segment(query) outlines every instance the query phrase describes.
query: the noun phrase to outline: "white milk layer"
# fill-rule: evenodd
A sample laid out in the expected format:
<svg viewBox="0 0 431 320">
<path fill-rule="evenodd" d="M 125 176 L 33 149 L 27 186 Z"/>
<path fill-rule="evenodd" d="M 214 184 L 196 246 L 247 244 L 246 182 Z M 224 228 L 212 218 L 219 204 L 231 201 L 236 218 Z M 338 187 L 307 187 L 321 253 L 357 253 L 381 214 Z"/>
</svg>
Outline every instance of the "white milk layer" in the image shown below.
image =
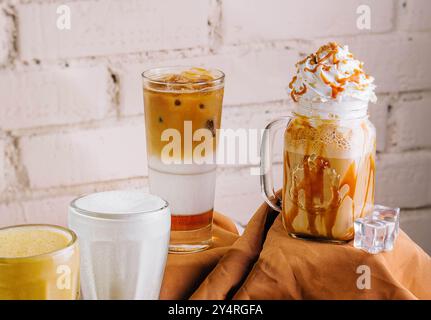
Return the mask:
<svg viewBox="0 0 431 320">
<path fill-rule="evenodd" d="M 149 168 L 149 181 L 151 193 L 155 194 L 167 200 L 170 206 L 173 215 L 195 215 L 203 213 L 213 209 L 214 201 L 216 174 L 216 168 L 205 173 L 187 174 L 178 174 L 162 172 Z"/>
<path fill-rule="evenodd" d="M 74 202 L 69 211 L 69 227 L 78 234 L 81 256 L 81 274 L 83 299 L 158 299 L 166 261 L 170 235 L 170 211 L 164 200 L 140 191 L 110 191 L 86 196 Z"/>
<path fill-rule="evenodd" d="M 155 195 L 159 196 L 168 201 L 173 215 L 195 215 L 203 213 L 213 209 L 214 201 L 216 178 L 216 164 L 165 164 L 158 158 L 153 156 L 149 158 L 149 180 L 150 192 Z"/>
</svg>

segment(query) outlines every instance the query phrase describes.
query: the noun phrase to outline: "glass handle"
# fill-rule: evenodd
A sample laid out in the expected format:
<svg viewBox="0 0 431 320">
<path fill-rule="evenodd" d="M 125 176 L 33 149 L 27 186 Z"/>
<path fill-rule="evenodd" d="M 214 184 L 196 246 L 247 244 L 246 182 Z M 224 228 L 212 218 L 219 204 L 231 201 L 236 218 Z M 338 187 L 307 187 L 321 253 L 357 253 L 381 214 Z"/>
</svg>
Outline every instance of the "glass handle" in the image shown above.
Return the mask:
<svg viewBox="0 0 431 320">
<path fill-rule="evenodd" d="M 264 131 L 262 139 L 262 143 L 260 153 L 261 160 L 260 165 L 261 175 L 260 177 L 262 194 L 265 200 L 271 208 L 279 212 L 283 209 L 277 204 L 281 200 L 276 194 L 274 189 L 272 167 L 272 158 L 274 138 L 276 133 L 281 129 L 286 128 L 290 122 L 292 118 L 287 116 L 275 120 L 269 123 L 266 127 Z"/>
</svg>

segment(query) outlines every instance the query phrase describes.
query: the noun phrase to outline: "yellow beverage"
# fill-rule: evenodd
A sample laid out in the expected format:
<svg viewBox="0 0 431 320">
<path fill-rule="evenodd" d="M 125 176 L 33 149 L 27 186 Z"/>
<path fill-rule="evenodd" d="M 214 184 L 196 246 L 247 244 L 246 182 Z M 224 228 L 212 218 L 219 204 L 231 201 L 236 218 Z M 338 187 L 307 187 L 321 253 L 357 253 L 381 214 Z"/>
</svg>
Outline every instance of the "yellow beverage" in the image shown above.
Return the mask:
<svg viewBox="0 0 431 320">
<path fill-rule="evenodd" d="M 77 299 L 79 295 L 79 250 L 76 235 L 71 231 L 62 227 L 47 225 L 21 225 L 0 229 L 0 299 L 21 300 L 35 300 L 54 299 L 63 300 Z"/>
</svg>

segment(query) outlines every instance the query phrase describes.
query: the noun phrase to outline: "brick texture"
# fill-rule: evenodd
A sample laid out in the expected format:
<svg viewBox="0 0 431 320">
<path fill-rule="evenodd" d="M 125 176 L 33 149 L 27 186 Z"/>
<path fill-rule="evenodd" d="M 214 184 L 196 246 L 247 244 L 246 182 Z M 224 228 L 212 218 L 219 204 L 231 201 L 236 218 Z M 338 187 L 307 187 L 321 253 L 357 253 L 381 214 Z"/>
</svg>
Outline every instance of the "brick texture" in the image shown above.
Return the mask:
<svg viewBox="0 0 431 320">
<path fill-rule="evenodd" d="M 7 32 L 8 31 L 7 20 L 5 13 L 1 10 L 1 5 L 0 7 L 0 66 L 6 64 L 8 57 L 10 49 L 9 36 Z"/>
<path fill-rule="evenodd" d="M 415 93 L 401 96 L 399 100 L 393 104 L 390 118 L 391 132 L 391 149 L 399 151 L 421 148 L 431 148 L 431 132 L 430 128 L 431 110 L 431 93 Z"/>
<path fill-rule="evenodd" d="M 23 210 L 21 204 L 17 202 L 12 202 L 14 203 L 6 203 L 0 204 L 0 228 L 3 227 L 11 225 L 24 224 L 25 220 Z"/>
<path fill-rule="evenodd" d="M 398 2 L 398 7 L 397 9 L 400 14 L 399 21 L 400 28 L 407 31 L 424 31 L 431 30 L 431 2 L 428 0 L 403 0 Z"/>
<path fill-rule="evenodd" d="M 27 169 L 31 188 L 45 188 L 55 186 L 70 185 L 132 177 L 146 175 L 147 169 L 145 147 L 145 132 L 143 124 L 131 124 L 109 128 L 93 129 L 54 135 L 41 135 L 22 138 L 20 145 L 23 166 Z"/>
<path fill-rule="evenodd" d="M 78 67 L 62 69 L 52 68 L 35 71 L 18 72 L 6 70 L 0 72 L 0 100 L 2 104 L 0 111 L 0 128 L 7 129 L 13 129 L 74 123 L 103 118 L 108 115 L 110 108 L 110 98 L 108 90 L 108 73 L 104 67 Z"/>
<path fill-rule="evenodd" d="M 339 1 L 335 0 L 318 1 L 308 0 L 303 1 L 285 0 L 266 1 L 262 0 L 239 0 L 235 1 L 223 1 L 222 11 L 223 19 L 222 28 L 224 41 L 231 43 L 254 41 L 307 38 L 356 34 L 366 32 L 357 28 L 356 22 L 358 18 L 357 9 L 360 5 L 369 5 L 371 14 L 371 28 L 369 32 L 382 32 L 390 30 L 393 26 L 394 2 L 390 0 L 376 1 L 350 0 Z"/>
<path fill-rule="evenodd" d="M 5 180 L 5 142 L 2 140 L 0 140 L 0 194 L 4 189 L 6 185 Z"/>
<path fill-rule="evenodd" d="M 431 152 L 427 151 L 418 151 L 414 152 L 382 154 L 377 163 L 376 188 L 376 202 L 381 204 L 406 208 L 416 208 L 431 205 Z"/>
<path fill-rule="evenodd" d="M 181 1 L 169 0 L 161 2 L 157 0 L 125 0 L 119 1 L 113 0 L 91 1 L 58 1 L 54 3 L 31 3 L 18 6 L 20 55 L 23 60 L 38 59 L 48 59 L 95 56 L 143 51 L 185 48 L 207 44 L 208 26 L 207 22 L 209 4 L 208 0 L 185 0 Z M 60 16 L 56 11 L 59 6 L 65 4 L 70 8 L 71 26 L 70 30 L 57 28 L 57 21 Z"/>
</svg>

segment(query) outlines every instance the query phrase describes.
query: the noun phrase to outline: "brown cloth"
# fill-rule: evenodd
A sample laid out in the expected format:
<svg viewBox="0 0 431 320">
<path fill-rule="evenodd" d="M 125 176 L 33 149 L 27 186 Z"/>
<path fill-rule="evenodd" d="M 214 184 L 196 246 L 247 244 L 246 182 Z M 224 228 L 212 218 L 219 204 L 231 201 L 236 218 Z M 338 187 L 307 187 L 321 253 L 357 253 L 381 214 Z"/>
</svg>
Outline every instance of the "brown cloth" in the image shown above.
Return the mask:
<svg viewBox="0 0 431 320">
<path fill-rule="evenodd" d="M 294 239 L 288 236 L 282 225 L 280 217 L 264 203 L 253 216 L 243 234 L 228 249 L 224 246 L 208 250 L 199 262 L 197 272 L 190 260 L 197 260 L 190 255 L 176 256 L 175 265 L 169 260 L 164 286 L 165 298 L 185 298 L 192 292 L 191 299 L 431 299 L 431 258 L 401 230 L 393 251 L 373 255 L 354 248 L 351 242 L 341 245 Z M 189 272 L 194 274 L 184 276 L 189 286 L 187 291 L 184 283 L 177 279 L 177 287 L 169 284 L 170 273 L 177 273 Z M 166 291 L 168 287 L 181 295 Z M 369 282 L 365 282 L 368 274 Z"/>
<path fill-rule="evenodd" d="M 160 299 L 187 299 L 196 290 L 199 285 L 211 271 L 231 246 L 238 238 L 238 232 L 233 222 L 228 218 L 216 212 L 213 221 L 213 244 L 211 248 L 202 252 L 187 254 L 169 254 L 168 258 L 163 282 L 160 295 Z"/>
</svg>

